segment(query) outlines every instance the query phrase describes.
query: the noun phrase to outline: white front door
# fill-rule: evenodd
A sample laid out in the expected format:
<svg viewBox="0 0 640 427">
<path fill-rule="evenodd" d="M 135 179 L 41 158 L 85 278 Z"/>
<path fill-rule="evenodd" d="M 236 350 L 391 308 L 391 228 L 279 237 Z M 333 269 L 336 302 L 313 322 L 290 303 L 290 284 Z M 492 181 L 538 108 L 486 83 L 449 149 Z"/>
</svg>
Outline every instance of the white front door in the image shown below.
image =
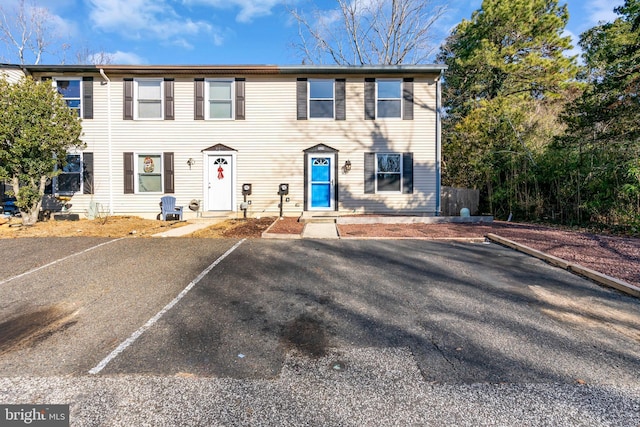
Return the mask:
<svg viewBox="0 0 640 427">
<path fill-rule="evenodd" d="M 214 155 L 208 157 L 208 174 L 207 178 L 208 184 L 207 210 L 212 211 L 231 211 L 233 207 L 233 164 L 231 155 Z"/>
</svg>

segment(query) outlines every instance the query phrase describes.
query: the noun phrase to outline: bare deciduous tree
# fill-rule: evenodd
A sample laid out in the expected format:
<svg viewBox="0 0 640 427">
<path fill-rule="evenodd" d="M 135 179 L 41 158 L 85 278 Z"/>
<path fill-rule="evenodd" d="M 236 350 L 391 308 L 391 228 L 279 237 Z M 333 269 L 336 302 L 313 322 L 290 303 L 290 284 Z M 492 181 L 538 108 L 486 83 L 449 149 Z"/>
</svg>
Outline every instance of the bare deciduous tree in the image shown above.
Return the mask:
<svg viewBox="0 0 640 427">
<path fill-rule="evenodd" d="M 446 10 L 446 6 L 436 4 L 430 0 L 337 0 L 337 8 L 329 11 L 316 9 L 308 14 L 296 9 L 290 9 L 291 16 L 298 22 L 300 42 L 295 45 L 302 57 L 303 63 L 324 63 L 329 61 L 341 65 L 385 64 L 389 65 L 425 63 L 435 51 L 433 31 L 436 22 Z"/>
<path fill-rule="evenodd" d="M 95 51 L 88 46 L 83 46 L 76 52 L 75 56 L 76 64 L 81 64 L 85 65 L 89 64 L 94 65 L 105 65 L 113 63 L 113 55 L 102 50 Z"/>
<path fill-rule="evenodd" d="M 72 53 L 72 45 L 65 40 L 56 28 L 57 17 L 50 12 L 46 7 L 37 6 L 33 0 L 19 0 L 14 8 L 5 8 L 0 4 L 0 45 L 4 45 L 7 57 L 3 58 L 0 51 L 0 61 L 16 62 L 22 65 L 29 64 L 38 64 L 42 61 L 44 53 L 56 55 L 60 63 L 64 64 L 68 62 L 79 64 L 110 64 L 113 60 L 113 56 L 103 50 L 95 50 L 87 44 L 83 44 L 76 52 Z"/>
<path fill-rule="evenodd" d="M 23 65 L 27 63 L 39 64 L 44 53 L 48 51 L 53 42 L 59 38 L 52 25 L 53 17 L 48 9 L 36 6 L 33 2 L 27 4 L 24 0 L 20 0 L 14 10 L 6 10 L 0 5 L 0 40 L 6 47 L 8 52 L 14 51 L 19 63 Z"/>
</svg>

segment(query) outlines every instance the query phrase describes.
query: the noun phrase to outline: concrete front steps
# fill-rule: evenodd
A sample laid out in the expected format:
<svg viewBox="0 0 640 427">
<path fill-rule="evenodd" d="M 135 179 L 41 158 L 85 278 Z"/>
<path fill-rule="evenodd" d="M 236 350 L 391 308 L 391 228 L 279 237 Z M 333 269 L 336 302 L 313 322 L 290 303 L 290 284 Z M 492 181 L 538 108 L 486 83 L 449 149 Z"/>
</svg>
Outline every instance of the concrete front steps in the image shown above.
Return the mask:
<svg viewBox="0 0 640 427">
<path fill-rule="evenodd" d="M 339 216 L 338 212 L 333 211 L 327 212 L 316 212 L 304 211 L 300 217 L 298 222 L 305 223 L 336 223 Z"/>
</svg>

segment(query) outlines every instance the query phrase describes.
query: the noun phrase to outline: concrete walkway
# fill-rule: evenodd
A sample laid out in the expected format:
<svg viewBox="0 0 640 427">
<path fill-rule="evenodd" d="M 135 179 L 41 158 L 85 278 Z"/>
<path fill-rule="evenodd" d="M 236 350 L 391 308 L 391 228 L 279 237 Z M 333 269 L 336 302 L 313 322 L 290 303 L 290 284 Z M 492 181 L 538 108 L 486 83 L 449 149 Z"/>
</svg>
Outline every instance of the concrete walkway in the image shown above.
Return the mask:
<svg viewBox="0 0 640 427">
<path fill-rule="evenodd" d="M 338 239 L 339 237 L 337 231 L 336 224 L 334 223 L 310 222 L 306 223 L 302 234 L 302 238 L 323 239 Z"/>
<path fill-rule="evenodd" d="M 179 237 L 187 235 L 199 230 L 210 226 L 226 219 L 217 219 L 209 221 L 201 221 L 190 223 L 186 225 L 180 227 L 172 228 L 162 232 L 153 235 L 152 237 Z"/>
<path fill-rule="evenodd" d="M 338 239 L 337 227 L 335 223 L 307 223 L 302 233 L 302 238 L 321 239 Z M 194 232 L 212 225 L 226 219 L 224 218 L 207 221 L 200 221 L 188 224 L 180 227 L 172 228 L 162 232 L 153 235 L 153 237 L 179 237 L 188 235 Z"/>
</svg>

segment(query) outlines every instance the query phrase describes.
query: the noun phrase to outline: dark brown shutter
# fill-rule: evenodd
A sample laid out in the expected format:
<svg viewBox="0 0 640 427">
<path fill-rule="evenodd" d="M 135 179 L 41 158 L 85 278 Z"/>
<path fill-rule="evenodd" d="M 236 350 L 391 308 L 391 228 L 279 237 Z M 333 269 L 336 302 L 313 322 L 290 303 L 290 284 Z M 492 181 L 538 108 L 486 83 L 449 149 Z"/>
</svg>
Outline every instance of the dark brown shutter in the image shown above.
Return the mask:
<svg viewBox="0 0 640 427">
<path fill-rule="evenodd" d="M 403 189 L 404 194 L 413 194 L 413 153 L 403 153 L 403 165 L 402 169 Z"/>
<path fill-rule="evenodd" d="M 134 85 L 133 78 L 123 78 L 123 120 L 133 120 L 134 114 Z"/>
<path fill-rule="evenodd" d="M 94 194 L 94 179 L 93 156 L 93 152 L 83 152 L 82 159 L 83 157 L 83 170 L 82 174 L 83 186 L 83 194 Z"/>
<path fill-rule="evenodd" d="M 245 120 L 245 78 L 236 78 L 235 81 L 236 98 L 235 113 L 235 120 Z"/>
<path fill-rule="evenodd" d="M 82 82 L 82 90 L 83 94 L 82 105 L 83 112 L 82 113 L 82 119 L 93 119 L 93 77 L 83 77 Z"/>
<path fill-rule="evenodd" d="M 414 108 L 413 91 L 414 78 L 404 78 L 403 81 L 403 120 L 413 120 L 413 110 Z"/>
<path fill-rule="evenodd" d="M 164 170 L 164 193 L 175 193 L 174 184 L 174 152 L 163 152 L 164 160 L 163 158 Z"/>
<path fill-rule="evenodd" d="M 364 153 L 364 190 L 365 194 L 371 194 L 375 193 L 375 167 L 376 153 Z"/>
<path fill-rule="evenodd" d="M 336 107 L 335 116 L 336 120 L 346 120 L 346 79 L 336 79 L 335 84 L 335 101 Z"/>
<path fill-rule="evenodd" d="M 365 78 L 364 90 L 365 106 L 365 120 L 375 120 L 375 78 Z"/>
<path fill-rule="evenodd" d="M 195 78 L 194 81 L 194 120 L 204 120 L 205 116 L 204 107 L 205 85 L 204 78 Z"/>
<path fill-rule="evenodd" d="M 175 120 L 174 111 L 174 78 L 164 78 L 164 120 Z"/>
<path fill-rule="evenodd" d="M 297 81 L 296 91 L 297 105 L 297 120 L 307 120 L 307 78 L 298 78 Z"/>
<path fill-rule="evenodd" d="M 123 153 L 124 169 L 124 194 L 133 194 L 135 186 L 134 185 L 134 153 L 130 152 Z"/>
</svg>

